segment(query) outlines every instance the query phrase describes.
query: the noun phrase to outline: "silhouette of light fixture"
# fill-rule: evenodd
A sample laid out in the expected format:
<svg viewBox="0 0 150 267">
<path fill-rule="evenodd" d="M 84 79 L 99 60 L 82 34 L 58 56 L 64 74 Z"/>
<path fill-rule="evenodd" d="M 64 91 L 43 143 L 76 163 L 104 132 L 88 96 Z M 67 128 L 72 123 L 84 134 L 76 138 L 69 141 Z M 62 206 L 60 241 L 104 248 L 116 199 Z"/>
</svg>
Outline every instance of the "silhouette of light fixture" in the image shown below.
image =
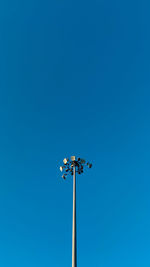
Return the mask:
<svg viewBox="0 0 150 267">
<path fill-rule="evenodd" d="M 90 168 L 92 167 L 92 164 L 88 162 L 86 163 L 85 159 L 77 158 L 77 161 L 75 156 L 71 156 L 71 162 L 68 158 L 64 158 L 63 163 L 65 164 L 59 168 L 62 173 L 64 170 L 64 174 L 62 176 L 63 179 L 65 180 L 68 174 L 69 176 L 69 174 L 73 175 L 73 218 L 72 235 L 72 267 L 77 267 L 77 258 L 76 239 L 76 173 L 80 174 L 83 173 L 84 167 L 86 166 Z"/>
</svg>

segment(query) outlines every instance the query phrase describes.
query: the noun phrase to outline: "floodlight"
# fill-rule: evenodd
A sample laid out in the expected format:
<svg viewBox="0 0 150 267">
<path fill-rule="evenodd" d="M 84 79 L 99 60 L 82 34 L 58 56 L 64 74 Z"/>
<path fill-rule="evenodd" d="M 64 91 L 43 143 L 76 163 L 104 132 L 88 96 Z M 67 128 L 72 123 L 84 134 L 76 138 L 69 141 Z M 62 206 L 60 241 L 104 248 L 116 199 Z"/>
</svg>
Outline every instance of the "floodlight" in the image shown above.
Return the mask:
<svg viewBox="0 0 150 267">
<path fill-rule="evenodd" d="M 74 161 L 75 161 L 75 156 L 71 156 L 71 160 Z"/>
<path fill-rule="evenodd" d="M 89 168 L 92 168 L 92 164 L 90 162 L 88 165 Z"/>
<path fill-rule="evenodd" d="M 85 160 L 84 159 L 80 159 L 81 164 L 85 164 Z"/>
<path fill-rule="evenodd" d="M 80 157 L 76 158 L 75 156 L 71 156 L 71 160 L 68 159 L 70 158 L 64 158 L 63 163 L 64 163 L 63 166 L 60 166 L 60 171 L 63 172 L 64 170 L 64 173 L 62 177 L 64 179 L 66 179 L 69 174 L 74 175 L 75 173 L 82 174 L 83 172 L 83 170 L 85 165 L 89 167 L 90 169 L 92 166 L 92 164 L 88 162 L 87 163 L 84 159 L 78 158 Z"/>
<path fill-rule="evenodd" d="M 60 166 L 60 170 L 62 173 L 63 169 L 63 168 L 64 167 Z"/>
<path fill-rule="evenodd" d="M 67 158 L 63 158 L 65 159 L 63 160 L 64 164 L 67 164 L 68 160 Z"/>
</svg>

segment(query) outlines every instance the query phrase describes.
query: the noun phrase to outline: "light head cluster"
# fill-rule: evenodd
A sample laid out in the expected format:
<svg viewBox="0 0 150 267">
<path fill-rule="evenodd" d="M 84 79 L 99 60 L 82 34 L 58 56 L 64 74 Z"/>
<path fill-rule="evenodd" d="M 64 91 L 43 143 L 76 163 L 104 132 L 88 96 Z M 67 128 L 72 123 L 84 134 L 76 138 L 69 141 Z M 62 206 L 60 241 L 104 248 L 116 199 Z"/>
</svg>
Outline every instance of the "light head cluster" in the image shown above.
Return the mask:
<svg viewBox="0 0 150 267">
<path fill-rule="evenodd" d="M 75 166 L 75 170 L 78 174 L 82 174 L 83 172 L 84 167 L 86 166 L 90 168 L 92 167 L 92 164 L 88 162 L 87 162 L 83 159 L 79 158 L 75 159 L 77 158 L 75 156 L 71 156 L 71 159 L 67 158 L 64 158 L 63 163 L 64 163 L 63 166 L 60 166 L 60 171 L 63 172 L 62 178 L 65 179 L 66 179 L 67 175 L 69 174 L 73 175 L 74 169 Z"/>
</svg>

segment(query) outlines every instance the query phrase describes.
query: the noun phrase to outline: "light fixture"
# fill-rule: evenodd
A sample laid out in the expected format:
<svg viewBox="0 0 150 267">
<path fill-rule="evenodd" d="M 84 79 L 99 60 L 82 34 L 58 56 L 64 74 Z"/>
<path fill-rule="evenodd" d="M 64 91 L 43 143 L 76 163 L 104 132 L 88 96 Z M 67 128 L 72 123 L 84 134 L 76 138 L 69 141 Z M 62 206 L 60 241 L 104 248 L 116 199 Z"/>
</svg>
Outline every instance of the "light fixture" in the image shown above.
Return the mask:
<svg viewBox="0 0 150 267">
<path fill-rule="evenodd" d="M 76 261 L 77 257 L 76 252 L 76 173 L 81 174 L 83 173 L 83 170 L 86 166 L 90 168 L 92 167 L 92 164 L 88 162 L 86 163 L 85 159 L 77 158 L 75 156 L 71 156 L 71 161 L 67 158 L 66 157 L 63 161 L 64 165 L 60 167 L 60 169 L 61 173 L 64 169 L 64 173 L 61 177 L 65 180 L 68 175 L 71 174 L 73 177 L 73 220 L 72 237 L 72 267 L 77 267 L 77 263 Z"/>
<path fill-rule="evenodd" d="M 89 168 L 92 168 L 92 164 L 90 162 L 88 165 Z"/>
<path fill-rule="evenodd" d="M 71 161 L 75 161 L 75 156 L 71 156 Z"/>
<path fill-rule="evenodd" d="M 63 169 L 63 166 L 60 166 L 60 170 L 62 173 Z"/>
<path fill-rule="evenodd" d="M 74 173 L 74 169 L 76 174 L 77 171 L 78 174 L 82 174 L 85 167 L 86 165 L 89 168 L 93 167 L 92 166 L 92 164 L 88 162 L 87 163 L 84 159 L 78 158 L 80 157 L 76 158 L 75 156 L 71 156 L 71 160 L 68 159 L 70 158 L 64 158 L 63 163 L 65 164 L 62 166 L 60 166 L 60 171 L 63 172 L 64 170 L 64 173 L 62 177 L 63 179 L 67 179 L 66 178 L 69 174 L 73 175 Z"/>
<path fill-rule="evenodd" d="M 65 159 L 63 160 L 64 164 L 67 164 L 68 160 L 67 158 L 63 158 Z"/>
<path fill-rule="evenodd" d="M 64 158 L 63 163 L 65 164 L 62 166 L 60 166 L 60 171 L 63 172 L 64 170 L 64 173 L 62 177 L 63 179 L 67 179 L 66 178 L 68 175 L 69 174 L 73 175 L 74 173 L 74 169 L 78 174 L 82 174 L 85 166 L 88 166 L 86 167 L 91 168 L 92 166 L 92 164 L 88 162 L 85 161 L 85 160 L 78 157 L 77 160 L 75 156 L 71 156 L 71 160 L 70 162 L 69 158 Z"/>
<path fill-rule="evenodd" d="M 84 159 L 80 159 L 81 164 L 85 164 L 85 160 Z"/>
</svg>

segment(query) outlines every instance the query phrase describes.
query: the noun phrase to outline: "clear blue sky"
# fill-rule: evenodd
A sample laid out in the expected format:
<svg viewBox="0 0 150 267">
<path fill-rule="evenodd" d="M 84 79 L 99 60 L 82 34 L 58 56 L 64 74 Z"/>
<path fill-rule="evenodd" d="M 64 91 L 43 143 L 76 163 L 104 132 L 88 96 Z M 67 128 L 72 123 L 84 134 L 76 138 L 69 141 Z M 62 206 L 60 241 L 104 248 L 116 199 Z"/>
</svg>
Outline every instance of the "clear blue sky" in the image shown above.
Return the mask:
<svg viewBox="0 0 150 267">
<path fill-rule="evenodd" d="M 0 267 L 71 267 L 72 189 L 72 180 L 63 181 L 58 169 L 64 157 L 68 157 L 74 154 L 93 162 L 93 168 L 80 176 L 77 182 L 78 259 L 78 267 L 150 267 L 150 261 L 150 103 L 150 2 L 145 0 L 107 1 L 102 0 L 86 1 L 57 0 L 53 1 L 13 0 L 2 0 L 0 4 Z"/>
</svg>

